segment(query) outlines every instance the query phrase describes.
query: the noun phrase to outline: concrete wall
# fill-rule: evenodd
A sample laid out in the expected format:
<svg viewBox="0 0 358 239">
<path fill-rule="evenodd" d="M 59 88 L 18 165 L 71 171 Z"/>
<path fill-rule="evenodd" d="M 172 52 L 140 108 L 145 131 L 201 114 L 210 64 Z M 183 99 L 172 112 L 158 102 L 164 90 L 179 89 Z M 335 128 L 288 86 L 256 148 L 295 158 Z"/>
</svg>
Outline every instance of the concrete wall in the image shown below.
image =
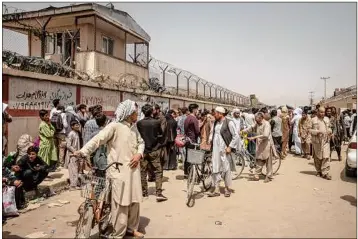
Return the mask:
<svg viewBox="0 0 358 239">
<path fill-rule="evenodd" d="M 333 106 L 337 108 L 345 108 L 352 109 L 357 107 L 357 100 L 356 96 L 349 96 L 351 97 L 346 97 L 335 100 L 330 101 L 322 104 L 325 106 Z"/>
<path fill-rule="evenodd" d="M 156 103 L 160 105 L 162 109 L 173 108 L 177 106 L 187 106 L 191 103 L 196 103 L 202 108 L 206 107 L 210 109 L 211 102 L 195 101 L 191 99 L 169 95 L 161 95 L 154 93 L 148 93 L 121 88 L 114 90 L 112 86 L 104 84 L 102 88 L 98 87 L 97 83 L 81 81 L 61 77 L 29 72 L 15 70 L 7 68 L 3 68 L 3 102 L 9 105 L 8 111 L 13 118 L 13 122 L 7 125 L 8 145 L 9 152 L 15 150 L 18 139 L 21 135 L 27 133 L 34 137 L 38 136 L 38 126 L 40 122 L 38 113 L 40 109 L 45 109 L 49 110 L 53 107 L 52 102 L 54 99 L 59 98 L 65 106 L 69 105 L 74 106 L 83 103 L 89 106 L 99 104 L 103 105 L 104 110 L 107 115 L 113 116 L 117 106 L 122 101 L 129 99 L 135 100 L 140 107 L 147 103 Z M 221 105 L 227 108 L 233 108 L 228 105 Z"/>
<path fill-rule="evenodd" d="M 144 68 L 128 62 L 115 58 L 106 55 L 99 52 L 78 52 L 75 57 L 76 65 L 76 69 L 80 71 L 86 72 L 91 75 L 99 75 L 103 74 L 105 75 L 112 76 L 120 78 L 126 75 L 132 75 L 136 76 L 138 80 L 145 79 L 145 80 L 149 79 L 149 74 L 148 69 Z"/>
</svg>

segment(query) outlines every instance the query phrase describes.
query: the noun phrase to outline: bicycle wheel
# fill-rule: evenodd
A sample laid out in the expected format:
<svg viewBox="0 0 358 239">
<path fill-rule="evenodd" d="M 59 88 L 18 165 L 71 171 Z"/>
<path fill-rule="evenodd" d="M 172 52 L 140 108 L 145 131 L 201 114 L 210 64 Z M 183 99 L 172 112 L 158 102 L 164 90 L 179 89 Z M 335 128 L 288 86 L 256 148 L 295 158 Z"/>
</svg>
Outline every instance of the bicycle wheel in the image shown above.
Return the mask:
<svg viewBox="0 0 358 239">
<path fill-rule="evenodd" d="M 210 189 L 212 185 L 212 179 L 211 177 L 212 173 L 212 169 L 211 156 L 207 156 L 205 160 L 205 162 L 203 166 L 202 177 L 202 181 L 204 190 L 206 191 Z"/>
<path fill-rule="evenodd" d="M 94 213 L 92 205 L 88 204 L 86 204 L 84 209 L 80 216 L 76 229 L 76 234 L 75 238 L 78 239 L 80 239 L 89 238 L 91 234 L 91 231 L 94 218 Z"/>
<path fill-rule="evenodd" d="M 233 164 L 236 170 L 231 172 L 232 178 L 232 180 L 235 180 L 239 178 L 243 171 L 245 167 L 245 159 L 239 154 L 231 154 L 231 156 L 233 160 L 234 163 Z"/>
<path fill-rule="evenodd" d="M 188 176 L 187 185 L 187 198 L 186 205 L 189 207 L 195 206 L 194 205 L 193 195 L 194 187 L 197 177 L 196 170 L 196 165 L 191 165 L 190 167 L 190 171 Z"/>
<path fill-rule="evenodd" d="M 281 157 L 273 157 L 272 162 L 272 169 L 273 175 L 276 175 L 279 169 L 280 169 L 281 163 Z M 266 176 L 266 167 L 263 167 L 262 174 Z"/>
</svg>

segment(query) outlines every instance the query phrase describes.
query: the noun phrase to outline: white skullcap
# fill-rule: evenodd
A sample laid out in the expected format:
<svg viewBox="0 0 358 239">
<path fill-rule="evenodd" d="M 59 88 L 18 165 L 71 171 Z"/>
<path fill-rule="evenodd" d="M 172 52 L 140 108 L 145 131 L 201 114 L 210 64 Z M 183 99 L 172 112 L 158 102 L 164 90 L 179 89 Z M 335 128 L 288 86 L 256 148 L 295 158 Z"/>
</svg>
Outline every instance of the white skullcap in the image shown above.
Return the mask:
<svg viewBox="0 0 358 239">
<path fill-rule="evenodd" d="M 225 114 L 226 112 L 224 108 L 220 106 L 219 106 L 215 108 L 215 111 L 219 113 Z"/>
<path fill-rule="evenodd" d="M 240 113 L 240 109 L 236 108 L 235 109 L 234 108 L 232 112 L 235 113 Z"/>
</svg>

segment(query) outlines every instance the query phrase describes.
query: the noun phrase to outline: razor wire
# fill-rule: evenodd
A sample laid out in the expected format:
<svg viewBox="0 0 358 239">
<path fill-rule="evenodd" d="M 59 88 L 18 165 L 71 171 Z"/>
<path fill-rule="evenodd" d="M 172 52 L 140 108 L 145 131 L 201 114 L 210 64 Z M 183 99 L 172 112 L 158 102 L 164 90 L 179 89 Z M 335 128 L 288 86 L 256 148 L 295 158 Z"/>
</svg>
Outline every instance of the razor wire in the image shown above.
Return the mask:
<svg viewBox="0 0 358 239">
<path fill-rule="evenodd" d="M 149 79 L 138 79 L 138 77 L 132 74 L 123 74 L 115 77 L 97 73 L 93 70 L 92 72 L 88 71 L 84 72 L 72 68 L 62 64 L 53 62 L 39 57 L 21 55 L 14 52 L 3 50 L 3 65 L 20 70 L 31 71 L 45 74 L 54 75 L 81 80 L 96 82 L 100 84 L 105 83 L 114 85 L 118 87 L 138 88 L 145 90 L 191 98 L 199 100 L 236 105 L 248 105 L 250 101 L 248 97 L 238 93 L 229 90 L 217 84 L 208 81 L 186 70 L 177 67 L 169 63 L 157 59 L 151 55 L 148 56 L 147 46 L 139 44 L 134 47 L 138 48 L 134 51 L 130 50 L 125 59 L 142 67 L 147 67 L 149 72 Z M 40 25 L 33 26 L 20 21 L 21 15 L 25 10 L 20 9 L 3 4 L 3 20 L 12 20 L 23 28 L 31 32 L 38 37 L 42 34 Z M 46 32 L 46 35 L 50 34 Z"/>
</svg>

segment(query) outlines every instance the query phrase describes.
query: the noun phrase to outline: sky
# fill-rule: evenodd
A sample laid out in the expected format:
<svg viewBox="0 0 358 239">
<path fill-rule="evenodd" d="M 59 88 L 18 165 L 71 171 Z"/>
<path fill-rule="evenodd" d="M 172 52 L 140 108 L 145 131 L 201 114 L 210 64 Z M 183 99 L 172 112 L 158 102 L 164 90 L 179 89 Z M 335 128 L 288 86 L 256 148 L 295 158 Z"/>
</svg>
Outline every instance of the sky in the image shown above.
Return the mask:
<svg viewBox="0 0 358 239">
<path fill-rule="evenodd" d="M 309 105 L 309 92 L 314 90 L 314 100 L 321 99 L 324 95 L 324 82 L 319 77 L 331 77 L 327 81 L 327 96 L 331 96 L 335 88 L 342 88 L 351 86 L 356 84 L 357 69 L 357 8 L 356 3 L 201 3 L 113 3 L 115 8 L 128 12 L 143 29 L 151 36 L 150 49 L 150 54 L 156 58 L 169 63 L 179 68 L 187 70 L 206 80 L 217 84 L 244 95 L 256 94 L 259 100 L 265 104 L 276 105 L 288 104 L 295 106 Z M 27 53 L 27 38 L 16 33 L 3 30 L 3 49 Z M 37 10 L 51 5 L 56 7 L 70 5 L 67 3 L 5 3 L 6 5 L 26 10 Z"/>
</svg>

